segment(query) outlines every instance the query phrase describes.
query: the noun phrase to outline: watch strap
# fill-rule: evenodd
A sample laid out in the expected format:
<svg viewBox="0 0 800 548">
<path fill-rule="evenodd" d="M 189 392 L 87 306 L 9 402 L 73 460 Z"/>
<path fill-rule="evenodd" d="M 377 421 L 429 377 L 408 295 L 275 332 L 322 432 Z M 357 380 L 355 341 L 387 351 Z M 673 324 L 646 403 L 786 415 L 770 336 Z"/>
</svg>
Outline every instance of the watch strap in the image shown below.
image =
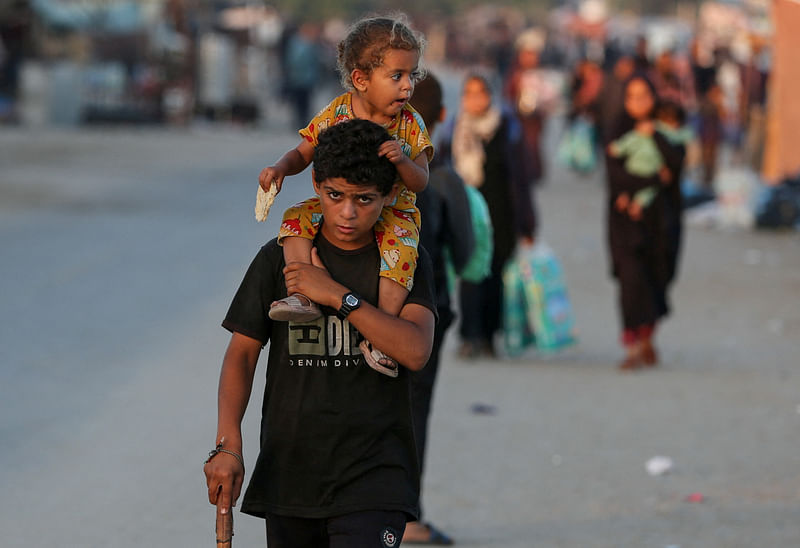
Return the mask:
<svg viewBox="0 0 800 548">
<path fill-rule="evenodd" d="M 361 298 L 352 292 L 347 292 L 342 298 L 342 303 L 340 307 L 337 311 L 337 317 L 343 320 L 353 311 L 360 307 L 361 303 Z M 354 305 L 349 303 L 348 301 L 350 297 L 354 298 L 356 302 Z"/>
</svg>

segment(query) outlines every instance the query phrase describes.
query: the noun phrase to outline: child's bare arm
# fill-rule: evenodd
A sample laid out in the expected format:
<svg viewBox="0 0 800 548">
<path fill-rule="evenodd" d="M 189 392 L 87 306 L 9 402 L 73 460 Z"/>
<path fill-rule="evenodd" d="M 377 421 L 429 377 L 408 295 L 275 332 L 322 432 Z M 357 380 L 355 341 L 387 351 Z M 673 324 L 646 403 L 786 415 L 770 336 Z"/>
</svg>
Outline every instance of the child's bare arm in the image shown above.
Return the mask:
<svg viewBox="0 0 800 548">
<path fill-rule="evenodd" d="M 303 171 L 311 162 L 313 156 L 314 148 L 309 142 L 303 140 L 297 147 L 286 152 L 274 165 L 264 168 L 259 175 L 259 183 L 264 190 L 268 190 L 273 180 L 275 181 L 279 191 L 281 190 L 283 179 L 287 176 L 294 175 Z"/>
<path fill-rule="evenodd" d="M 398 171 L 400 178 L 409 190 L 413 192 L 420 192 L 426 188 L 428 181 L 428 166 L 427 155 L 423 153 L 419 154 L 416 160 L 412 160 L 404 154 L 398 142 L 394 140 L 388 140 L 381 145 L 378 152 L 380 156 L 385 156 L 394 163 Z"/>
<path fill-rule="evenodd" d="M 396 164 L 399 176 L 408 189 L 414 192 L 421 192 L 426 188 L 428 181 L 429 174 L 427 158 L 426 154 L 420 154 L 414 162 L 406 156 L 403 156 L 404 160 Z"/>
</svg>

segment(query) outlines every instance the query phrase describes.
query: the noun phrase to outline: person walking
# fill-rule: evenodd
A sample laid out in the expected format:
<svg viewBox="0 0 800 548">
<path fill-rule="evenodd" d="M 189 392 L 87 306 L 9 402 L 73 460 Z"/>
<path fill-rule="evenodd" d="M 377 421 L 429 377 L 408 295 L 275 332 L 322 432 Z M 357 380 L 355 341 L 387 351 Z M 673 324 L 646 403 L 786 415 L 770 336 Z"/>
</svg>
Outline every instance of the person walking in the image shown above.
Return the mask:
<svg viewBox="0 0 800 548">
<path fill-rule="evenodd" d="M 287 41 L 284 63 L 285 69 L 284 84 L 287 97 L 291 104 L 294 116 L 294 122 L 299 128 L 309 120 L 312 94 L 315 87 L 319 83 L 321 72 L 321 64 L 318 40 L 319 30 L 315 24 L 307 22 L 302 24 L 299 28 Z"/>
<path fill-rule="evenodd" d="M 462 341 L 459 352 L 462 357 L 495 356 L 494 336 L 501 327 L 502 299 L 502 270 L 518 244 L 532 245 L 536 228 L 536 217 L 530 183 L 524 178 L 524 144 L 518 122 L 512 113 L 492 104 L 492 89 L 486 78 L 478 74 L 471 74 L 465 79 L 462 90 L 461 109 L 452 122 L 444 129 L 442 141 L 438 143 L 439 155 L 450 162 L 466 184 L 478 189 L 486 200 L 493 228 L 493 252 L 490 276 L 480 283 L 460 281 L 459 296 L 461 314 L 460 334 Z"/>
<path fill-rule="evenodd" d="M 385 129 L 367 120 L 353 120 L 322 131 L 314 155 L 313 179 L 324 217 L 312 249 L 312 263 L 286 263 L 275 239 L 263 246 L 247 271 L 222 325 L 233 333 L 224 357 L 219 385 L 216 445 L 205 465 L 209 502 L 228 514 L 238 498 L 244 481 L 241 422 L 247 405 L 260 352 L 269 343 L 259 454 L 242 505 L 242 512 L 265 519 L 267 543 L 270 548 L 392 548 L 399 545 L 407 521 L 418 519 L 419 472 L 410 405 L 409 370 L 420 370 L 428 360 L 432 344 L 435 319 L 429 258 L 421 249 L 416 281 L 398 317 L 377 309 L 380 258 L 373 230 L 384 205 L 395 197 L 397 170 L 390 160 L 377 154 L 381 144 L 391 139 Z M 269 303 L 293 290 L 300 291 L 321 304 L 321 317 L 307 322 L 277 322 L 268 317 Z M 358 342 L 365 337 L 391 350 L 401 365 L 396 379 L 379 374 L 366 365 Z"/>
<path fill-rule="evenodd" d="M 617 126 L 616 139 L 608 146 L 606 154 L 608 193 L 608 242 L 612 274 L 619 284 L 619 304 L 622 322 L 622 342 L 625 348 L 625 356 L 618 367 L 625 371 L 656 364 L 659 359 L 653 341 L 657 324 L 669 311 L 665 289 L 669 278 L 669 245 L 665 229 L 665 197 L 663 189 L 678 171 L 683 158 L 662 132 L 656 129 L 655 112 L 657 98 L 654 87 L 646 77 L 635 73 L 624 86 L 624 112 Z"/>
<path fill-rule="evenodd" d="M 540 68 L 540 53 L 545 43 L 543 33 L 534 29 L 530 29 L 520 34 L 515 43 L 516 51 L 515 61 L 505 84 L 505 95 L 521 123 L 525 145 L 526 175 L 529 182 L 536 183 L 544 177 L 544 162 L 541 154 L 542 136 L 548 112 L 552 109 L 557 99 L 557 93 L 553 86 L 548 82 Z"/>
<path fill-rule="evenodd" d="M 411 373 L 412 411 L 421 475 L 424 470 L 428 433 L 428 426 L 435 384 L 438 377 L 441 351 L 446 333 L 455 318 L 452 308 L 447 273 L 447 253 L 457 273 L 466 265 L 474 248 L 474 236 L 471 229 L 469 203 L 463 182 L 453 168 L 436 155 L 430 166 L 429 183 L 425 190 L 417 194 L 417 204 L 424 219 L 420 234 L 420 243 L 430 254 L 434 270 L 434 285 L 438 316 L 430 359 L 421 371 Z M 429 73 L 417 85 L 410 103 L 422 117 L 431 135 L 439 123 L 444 120 L 443 92 L 439 80 Z M 420 503 L 420 520 L 407 523 L 403 539 L 405 544 L 452 545 L 454 541 L 430 522 L 422 519 L 423 509 Z"/>
</svg>

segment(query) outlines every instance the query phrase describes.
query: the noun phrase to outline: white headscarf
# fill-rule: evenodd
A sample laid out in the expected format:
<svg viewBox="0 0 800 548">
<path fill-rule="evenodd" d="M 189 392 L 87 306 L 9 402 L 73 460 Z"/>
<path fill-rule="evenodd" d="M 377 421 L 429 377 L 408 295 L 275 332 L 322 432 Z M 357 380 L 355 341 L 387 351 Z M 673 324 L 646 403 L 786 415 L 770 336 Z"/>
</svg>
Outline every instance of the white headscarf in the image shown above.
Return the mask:
<svg viewBox="0 0 800 548">
<path fill-rule="evenodd" d="M 452 147 L 452 153 L 454 169 L 468 185 L 478 188 L 484 183 L 484 173 L 485 155 L 484 144 L 494 136 L 500 124 L 501 118 L 500 110 L 492 106 L 483 115 L 473 116 L 462 111 L 456 120 L 453 132 Z"/>
</svg>

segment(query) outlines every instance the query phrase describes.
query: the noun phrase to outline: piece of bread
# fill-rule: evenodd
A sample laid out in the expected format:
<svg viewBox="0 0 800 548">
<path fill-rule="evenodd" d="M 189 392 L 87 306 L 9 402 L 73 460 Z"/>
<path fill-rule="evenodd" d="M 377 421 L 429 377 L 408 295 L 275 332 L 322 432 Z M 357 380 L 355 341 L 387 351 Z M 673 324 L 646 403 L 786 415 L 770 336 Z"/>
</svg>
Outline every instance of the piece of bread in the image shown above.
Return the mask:
<svg viewBox="0 0 800 548">
<path fill-rule="evenodd" d="M 266 220 L 270 209 L 278 192 L 277 185 L 273 182 L 270 186 L 269 191 L 264 191 L 260 185 L 258 187 L 255 209 L 255 217 L 258 222 L 262 222 Z"/>
</svg>

